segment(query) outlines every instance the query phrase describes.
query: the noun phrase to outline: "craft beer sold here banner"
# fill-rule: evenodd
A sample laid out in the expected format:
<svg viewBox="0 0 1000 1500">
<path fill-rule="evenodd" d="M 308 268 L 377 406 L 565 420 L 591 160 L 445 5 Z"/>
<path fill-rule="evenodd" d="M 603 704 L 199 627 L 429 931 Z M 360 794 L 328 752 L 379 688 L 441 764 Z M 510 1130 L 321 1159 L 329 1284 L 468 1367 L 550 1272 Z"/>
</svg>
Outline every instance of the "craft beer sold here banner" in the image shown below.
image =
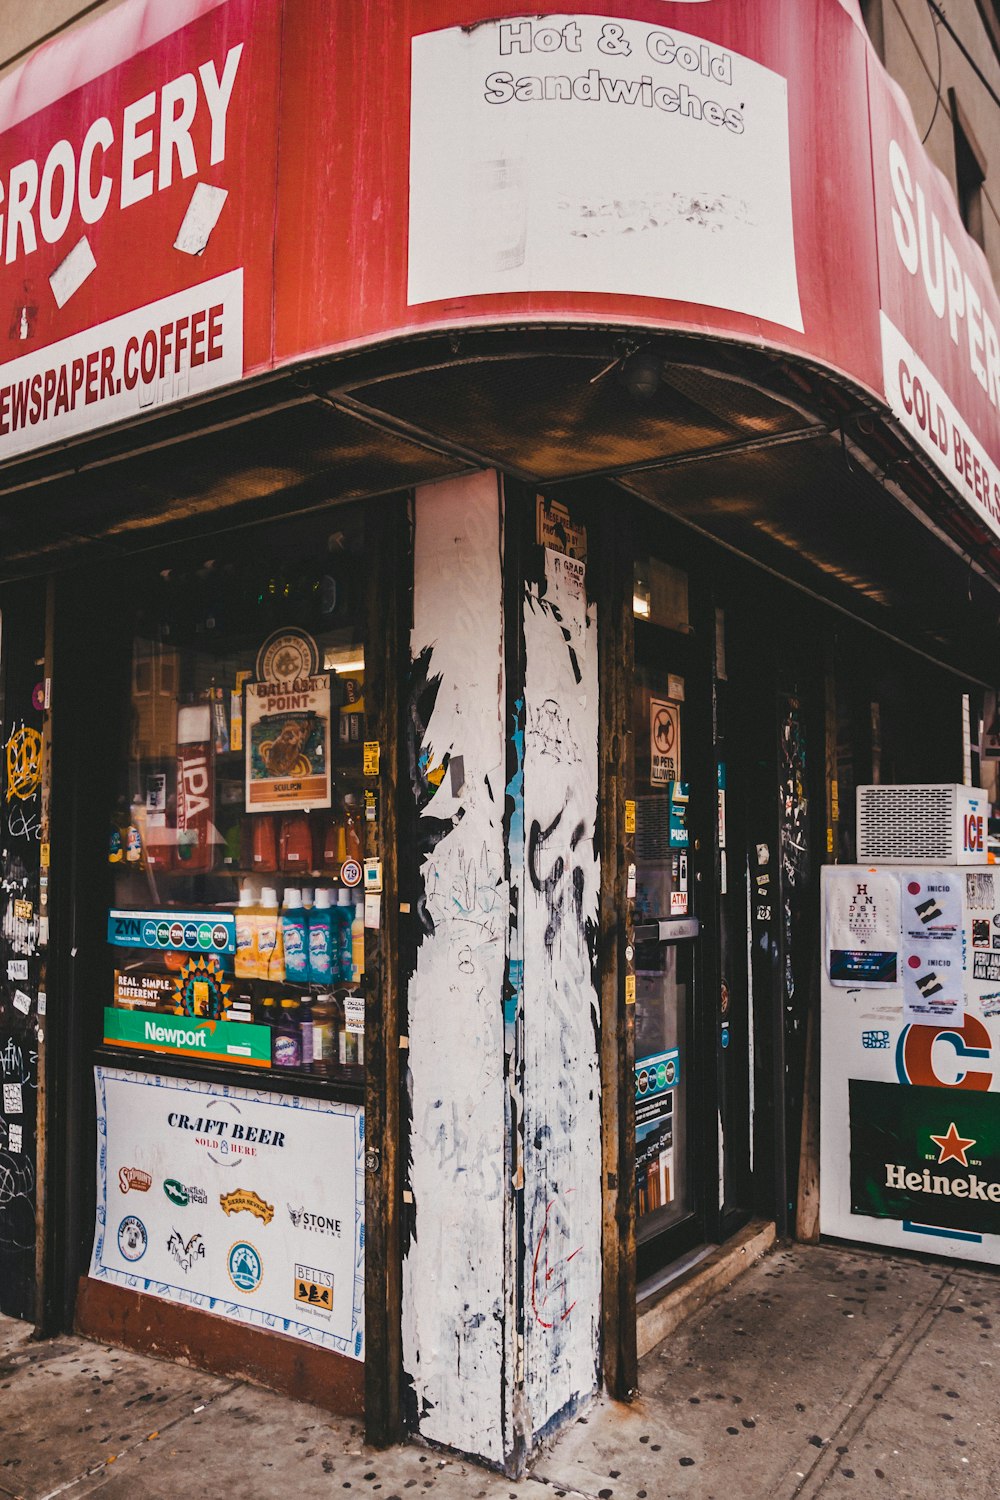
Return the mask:
<svg viewBox="0 0 1000 1500">
<path fill-rule="evenodd" d="M 95 1072 L 98 1129 L 97 1220 L 90 1276 L 236 1321 L 276 1331 L 358 1359 L 364 1358 L 364 1112 L 359 1106 L 96 1067 Z"/>
</svg>

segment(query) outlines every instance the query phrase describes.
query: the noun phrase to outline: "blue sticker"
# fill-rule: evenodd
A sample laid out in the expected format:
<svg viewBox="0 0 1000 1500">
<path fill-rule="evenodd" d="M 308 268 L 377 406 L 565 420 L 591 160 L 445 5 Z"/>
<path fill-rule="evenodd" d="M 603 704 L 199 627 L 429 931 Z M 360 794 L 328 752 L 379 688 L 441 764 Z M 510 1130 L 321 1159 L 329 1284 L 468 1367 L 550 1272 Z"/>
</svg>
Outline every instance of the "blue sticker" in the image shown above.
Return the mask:
<svg viewBox="0 0 1000 1500">
<path fill-rule="evenodd" d="M 262 1262 L 258 1251 L 248 1242 L 237 1242 L 231 1247 L 228 1258 L 228 1270 L 230 1278 L 239 1291 L 252 1292 L 258 1287 L 262 1278 Z"/>
</svg>

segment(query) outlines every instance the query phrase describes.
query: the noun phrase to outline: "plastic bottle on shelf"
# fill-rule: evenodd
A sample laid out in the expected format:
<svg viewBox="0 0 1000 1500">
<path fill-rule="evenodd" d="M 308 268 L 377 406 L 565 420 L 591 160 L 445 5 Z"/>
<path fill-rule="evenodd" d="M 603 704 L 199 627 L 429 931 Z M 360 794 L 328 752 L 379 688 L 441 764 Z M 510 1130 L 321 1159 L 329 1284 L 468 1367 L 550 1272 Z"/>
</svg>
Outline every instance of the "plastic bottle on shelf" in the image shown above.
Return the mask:
<svg viewBox="0 0 1000 1500">
<path fill-rule="evenodd" d="M 331 907 L 331 890 L 320 887 L 315 894 L 315 902 L 308 915 L 309 982 L 318 986 L 327 987 L 335 983 L 339 977 L 339 949 L 336 945 L 334 931 L 335 915 Z M 338 964 L 338 971 L 334 972 L 335 957 Z M 339 919 L 337 919 L 338 933 L 339 937 Z"/>
<path fill-rule="evenodd" d="M 246 884 L 240 892 L 239 904 L 235 913 L 236 929 L 236 949 L 234 963 L 234 973 L 239 978 L 259 977 L 260 972 L 258 942 L 258 918 L 260 910 L 255 901 L 252 888 Z"/>
<path fill-rule="evenodd" d="M 301 891 L 303 908 L 308 914 L 313 908 L 315 903 L 314 896 L 314 887 L 310 886 L 302 886 Z"/>
<path fill-rule="evenodd" d="M 258 1023 L 268 1028 L 269 1034 L 268 1048 L 270 1060 L 273 1064 L 274 1036 L 274 1030 L 278 1015 L 278 1007 L 275 998 L 271 996 L 266 996 L 261 1000 L 257 1019 Z"/>
<path fill-rule="evenodd" d="M 300 888 L 289 886 L 285 888 L 281 917 L 279 941 L 283 951 L 284 978 L 288 981 L 299 984 L 307 984 L 309 977 L 309 944 L 307 920 L 302 904 Z"/>
<path fill-rule="evenodd" d="M 363 811 L 357 793 L 346 793 L 343 800 L 344 812 L 344 831 L 345 857 L 363 864 L 364 856 L 364 834 Z"/>
<path fill-rule="evenodd" d="M 314 1059 L 314 1008 L 312 996 L 304 995 L 299 1002 L 299 1018 L 301 1065 L 303 1070 L 312 1071 Z"/>
<path fill-rule="evenodd" d="M 352 937 L 352 926 L 354 914 L 354 905 L 351 890 L 342 886 L 337 893 L 337 902 L 339 966 L 338 978 L 340 983 L 351 983 L 353 976 Z"/>
<path fill-rule="evenodd" d="M 146 810 L 144 800 L 138 794 L 132 801 L 129 817 L 125 833 L 124 851 L 126 863 L 140 870 L 145 869 L 146 863 L 145 850 Z"/>
<path fill-rule="evenodd" d="M 279 910 L 277 891 L 271 887 L 263 887 L 256 917 L 258 960 L 257 976 L 261 978 L 284 978 L 283 952 L 279 949 L 280 939 Z M 277 952 L 279 961 L 280 973 L 272 972 L 272 965 Z"/>
<path fill-rule="evenodd" d="M 270 814 L 255 814 L 252 820 L 251 848 L 253 869 L 259 873 L 269 873 L 277 870 L 277 849 L 274 819 Z"/>
<path fill-rule="evenodd" d="M 273 1032 L 272 1053 L 273 1065 L 277 1068 L 300 1069 L 302 1065 L 302 1039 L 299 1015 L 300 1008 L 298 998 L 285 998 L 280 1003 L 280 1008 Z"/>
<path fill-rule="evenodd" d="M 341 1066 L 347 1068 L 362 1068 L 365 1063 L 364 1040 L 364 995 L 356 992 L 345 995 L 343 1003 L 344 1007 L 344 1020 L 339 1039 L 339 1058 Z"/>
<path fill-rule="evenodd" d="M 326 819 L 323 829 L 323 839 L 321 855 L 321 867 L 330 874 L 338 874 L 346 855 L 345 833 L 342 813 L 333 808 Z"/>
<path fill-rule="evenodd" d="M 125 808 L 124 798 L 119 798 L 116 809 L 111 819 L 108 852 L 108 862 L 114 864 L 124 863 L 128 818 Z"/>
<path fill-rule="evenodd" d="M 312 1060 L 311 1071 L 324 1076 L 332 1076 L 337 1070 L 339 1056 L 340 1008 L 333 993 L 318 993 L 312 1007 Z"/>
<path fill-rule="evenodd" d="M 307 873 L 312 869 L 313 857 L 312 835 L 308 814 L 300 811 L 284 815 L 281 819 L 278 846 L 278 859 L 281 870 L 290 873 Z"/>
</svg>

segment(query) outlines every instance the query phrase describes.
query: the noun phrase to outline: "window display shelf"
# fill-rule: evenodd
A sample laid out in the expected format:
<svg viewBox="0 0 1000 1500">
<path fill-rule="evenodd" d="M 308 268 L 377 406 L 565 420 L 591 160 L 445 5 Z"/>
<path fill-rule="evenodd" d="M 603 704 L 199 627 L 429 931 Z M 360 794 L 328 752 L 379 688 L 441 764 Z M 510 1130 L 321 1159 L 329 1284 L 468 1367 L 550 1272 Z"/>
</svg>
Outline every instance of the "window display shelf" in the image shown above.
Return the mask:
<svg viewBox="0 0 1000 1500">
<path fill-rule="evenodd" d="M 324 1077 L 297 1070 L 246 1068 L 231 1064 L 214 1064 L 191 1057 L 179 1057 L 152 1051 L 137 1051 L 130 1048 L 118 1048 L 104 1044 L 94 1049 L 94 1062 L 99 1065 L 178 1078 L 195 1078 L 218 1084 L 239 1086 L 267 1092 L 344 1101 L 350 1103 L 364 1103 L 365 1085 L 363 1070 L 355 1070 L 336 1077 Z"/>
</svg>

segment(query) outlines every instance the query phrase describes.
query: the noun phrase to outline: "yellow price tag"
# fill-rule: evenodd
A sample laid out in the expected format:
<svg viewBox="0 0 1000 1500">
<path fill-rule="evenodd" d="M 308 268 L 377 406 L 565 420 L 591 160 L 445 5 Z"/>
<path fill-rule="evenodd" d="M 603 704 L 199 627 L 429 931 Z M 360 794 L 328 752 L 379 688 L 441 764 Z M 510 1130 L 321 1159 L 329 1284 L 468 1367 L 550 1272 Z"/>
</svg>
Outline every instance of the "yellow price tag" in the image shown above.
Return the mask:
<svg viewBox="0 0 1000 1500">
<path fill-rule="evenodd" d="M 379 775 L 380 753 L 380 742 L 364 742 L 363 755 L 363 775 L 374 777 Z"/>
<path fill-rule="evenodd" d="M 626 799 L 625 804 L 625 819 L 624 826 L 626 834 L 634 834 L 636 831 L 636 803 L 634 799 Z"/>
<path fill-rule="evenodd" d="M 634 1005 L 636 1002 L 636 977 L 633 973 L 625 976 L 625 1001 L 626 1005 Z"/>
</svg>

